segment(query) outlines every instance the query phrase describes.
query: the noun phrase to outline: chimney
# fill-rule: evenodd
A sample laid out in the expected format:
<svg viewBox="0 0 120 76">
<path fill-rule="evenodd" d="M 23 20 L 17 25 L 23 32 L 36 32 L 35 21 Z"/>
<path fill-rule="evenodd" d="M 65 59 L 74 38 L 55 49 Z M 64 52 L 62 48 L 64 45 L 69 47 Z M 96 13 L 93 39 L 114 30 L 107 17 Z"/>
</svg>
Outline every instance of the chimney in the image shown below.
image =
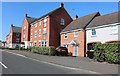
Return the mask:
<svg viewBox="0 0 120 76">
<path fill-rule="evenodd" d="M 25 17 L 27 17 L 27 14 L 25 14 Z"/>
<path fill-rule="evenodd" d="M 64 5 L 62 1 L 60 4 L 60 7 L 64 7 Z"/>
<path fill-rule="evenodd" d="M 13 27 L 13 24 L 11 24 L 11 27 Z"/>
<path fill-rule="evenodd" d="M 75 21 L 78 17 L 78 16 L 77 14 L 75 17 Z"/>
</svg>

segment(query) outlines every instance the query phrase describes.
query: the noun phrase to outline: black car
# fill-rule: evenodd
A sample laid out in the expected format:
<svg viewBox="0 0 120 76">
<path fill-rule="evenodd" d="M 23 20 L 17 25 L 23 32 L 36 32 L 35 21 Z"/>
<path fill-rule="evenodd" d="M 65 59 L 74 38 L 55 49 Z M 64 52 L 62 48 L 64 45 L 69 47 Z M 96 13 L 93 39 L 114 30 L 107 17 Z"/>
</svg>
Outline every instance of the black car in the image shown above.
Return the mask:
<svg viewBox="0 0 120 76">
<path fill-rule="evenodd" d="M 68 49 L 66 47 L 60 46 L 56 48 L 56 55 L 59 56 L 68 56 Z"/>
</svg>

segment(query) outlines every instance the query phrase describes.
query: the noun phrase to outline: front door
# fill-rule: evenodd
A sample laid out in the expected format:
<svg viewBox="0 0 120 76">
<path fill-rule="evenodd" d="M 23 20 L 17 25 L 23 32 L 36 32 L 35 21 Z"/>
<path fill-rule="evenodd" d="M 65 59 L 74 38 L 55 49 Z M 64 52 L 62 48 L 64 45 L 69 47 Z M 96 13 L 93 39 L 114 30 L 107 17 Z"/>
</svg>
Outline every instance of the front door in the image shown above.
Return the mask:
<svg viewBox="0 0 120 76">
<path fill-rule="evenodd" d="M 78 46 L 74 46 L 74 50 L 73 48 L 74 51 L 73 56 L 78 56 Z"/>
</svg>

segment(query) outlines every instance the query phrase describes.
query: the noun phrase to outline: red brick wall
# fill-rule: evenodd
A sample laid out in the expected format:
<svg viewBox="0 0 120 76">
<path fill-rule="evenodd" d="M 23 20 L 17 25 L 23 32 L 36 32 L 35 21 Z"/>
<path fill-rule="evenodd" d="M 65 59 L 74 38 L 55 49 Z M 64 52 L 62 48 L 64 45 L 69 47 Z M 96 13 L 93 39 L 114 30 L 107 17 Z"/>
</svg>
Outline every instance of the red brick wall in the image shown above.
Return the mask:
<svg viewBox="0 0 120 76">
<path fill-rule="evenodd" d="M 72 19 L 69 15 L 64 8 L 60 8 L 62 9 L 58 11 L 49 16 L 47 16 L 47 26 L 45 27 L 43 27 L 43 23 L 44 19 L 41 19 L 42 23 L 42 25 L 40 25 L 40 21 L 35 22 L 38 24 L 37 28 L 36 26 L 35 28 L 35 23 L 34 23 L 32 27 L 31 25 L 31 29 L 32 37 L 31 35 L 32 46 L 34 46 L 34 41 L 36 41 L 36 46 L 38 46 L 38 41 L 40 40 L 47 40 L 47 46 L 56 46 L 54 47 L 60 46 L 60 34 L 61 30 L 67 26 L 72 20 Z M 47 30 L 47 38 L 45 39 L 43 37 L 43 28 L 46 28 Z M 65 20 L 65 25 L 60 25 L 61 18 L 64 18 Z M 41 29 L 41 35 L 39 38 L 38 33 L 39 29 Z M 34 38 L 34 32 L 37 31 L 37 36 L 38 37 Z M 42 43 L 41 44 L 42 46 Z"/>
<path fill-rule="evenodd" d="M 64 43 L 68 43 L 69 41 L 69 43 L 73 40 L 77 40 L 79 44 L 78 49 L 79 51 L 78 56 L 85 56 L 85 50 L 86 52 L 85 46 L 86 48 L 85 39 L 85 32 L 83 31 L 79 31 L 78 33 L 78 37 L 74 37 L 74 32 L 69 32 L 68 35 L 68 39 L 64 39 L 64 34 L 61 34 L 61 45 L 62 47 Z M 68 47 L 68 51 L 72 53 L 73 56 L 73 52 L 74 50 L 73 45 L 69 44 Z"/>
<path fill-rule="evenodd" d="M 60 8 L 62 9 L 56 12 L 52 15 L 50 17 L 50 46 L 56 46 L 56 47 L 60 46 L 60 34 L 61 30 L 65 28 L 72 20 L 72 19 L 69 15 L 64 8 Z M 60 22 L 61 22 L 61 18 L 63 18 L 65 21 L 65 25 L 61 25 Z"/>
<path fill-rule="evenodd" d="M 22 25 L 22 29 L 21 34 L 22 32 L 21 37 L 21 42 L 26 41 L 30 41 L 30 27 L 27 21 L 26 17 L 25 17 Z M 25 30 L 26 28 L 26 32 L 24 34 L 24 27 L 26 27 Z M 23 41 L 24 36 L 25 35 L 25 39 Z"/>
<path fill-rule="evenodd" d="M 49 21 L 49 17 L 47 17 L 47 24 L 45 28 L 43 24 L 44 20 L 45 19 L 42 19 L 33 24 L 33 26 L 31 26 L 31 32 L 32 34 L 30 38 L 31 38 L 30 41 L 32 41 L 32 46 L 34 46 L 34 41 L 36 41 L 36 46 L 38 46 L 38 44 L 39 40 L 43 41 L 41 40 L 48 40 L 49 41 Z M 47 32 L 47 36 L 46 39 L 43 38 L 43 29 L 46 28 Z M 37 37 L 34 37 L 34 32 L 37 31 Z M 39 36 L 39 31 L 41 28 L 41 34 Z M 47 41 L 47 46 L 49 46 L 49 42 L 48 42 Z M 42 24 L 40 26 L 40 22 L 41 20 Z M 39 44 L 42 45 L 42 43 Z M 37 27 L 36 25 L 37 23 Z"/>
</svg>

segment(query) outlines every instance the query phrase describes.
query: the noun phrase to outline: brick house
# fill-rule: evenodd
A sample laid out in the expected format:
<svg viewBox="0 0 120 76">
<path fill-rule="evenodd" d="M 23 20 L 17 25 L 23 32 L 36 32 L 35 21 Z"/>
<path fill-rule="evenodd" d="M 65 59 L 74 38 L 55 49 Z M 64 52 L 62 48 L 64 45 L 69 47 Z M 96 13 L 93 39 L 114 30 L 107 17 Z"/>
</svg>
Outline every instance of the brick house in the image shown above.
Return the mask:
<svg viewBox="0 0 120 76">
<path fill-rule="evenodd" d="M 89 15 L 88 15 L 78 18 L 78 16 L 75 17 L 75 20 L 70 23 L 66 28 L 62 30 L 61 35 L 61 46 L 64 46 L 68 48 L 68 52 L 72 54 L 72 56 L 83 56 L 81 57 L 86 56 L 86 33 L 85 29 L 88 24 L 96 17 L 100 15 L 99 12 L 97 12 Z"/>
<path fill-rule="evenodd" d="M 13 24 L 11 24 L 10 31 L 8 35 L 6 37 L 6 47 L 10 48 L 14 48 L 20 46 L 21 42 L 21 27 L 13 26 Z"/>
<path fill-rule="evenodd" d="M 72 20 L 72 19 L 65 9 L 64 6 L 64 4 L 62 3 L 60 3 L 60 7 L 42 16 L 33 22 L 31 24 L 31 34 L 30 39 L 32 47 L 33 46 L 53 46 L 57 47 L 60 46 L 60 34 L 61 30 L 65 28 Z"/>
<path fill-rule="evenodd" d="M 21 47 L 23 47 L 28 48 L 30 45 L 30 30 L 31 26 L 30 23 L 34 21 L 36 18 L 34 18 L 30 17 L 26 14 L 22 24 L 21 35 L 21 43 L 22 41 Z"/>
<path fill-rule="evenodd" d="M 115 13 L 112 13 L 96 17 L 86 28 L 86 43 L 87 47 L 85 48 L 88 50 L 93 50 L 93 49 L 92 45 L 97 43 L 101 43 L 116 42 L 120 42 L 120 36 L 119 38 L 120 34 L 119 30 L 120 28 L 120 23 L 118 19 L 119 16 L 117 15 L 119 15 L 118 12 L 113 12 Z"/>
</svg>

